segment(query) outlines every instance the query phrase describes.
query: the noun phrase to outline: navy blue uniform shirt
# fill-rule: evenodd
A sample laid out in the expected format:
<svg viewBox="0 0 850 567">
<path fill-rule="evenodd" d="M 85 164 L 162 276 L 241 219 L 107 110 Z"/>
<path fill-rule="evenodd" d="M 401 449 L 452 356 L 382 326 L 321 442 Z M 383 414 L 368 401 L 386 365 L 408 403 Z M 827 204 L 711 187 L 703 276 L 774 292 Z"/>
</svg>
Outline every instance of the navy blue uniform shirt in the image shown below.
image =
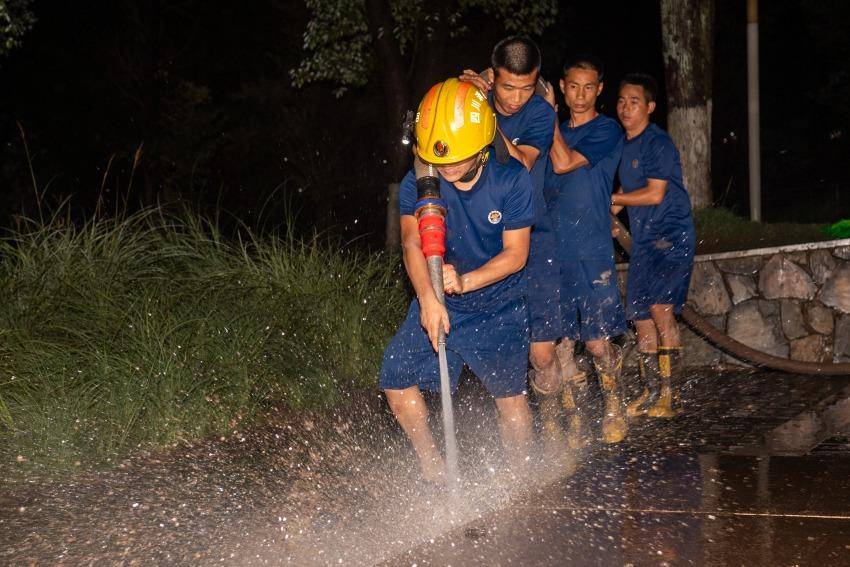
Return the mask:
<svg viewBox="0 0 850 567">
<path fill-rule="evenodd" d="M 478 268 L 503 251 L 502 232 L 532 226 L 535 218 L 532 197 L 532 187 L 529 175 L 521 163 L 512 158 L 507 164 L 499 164 L 492 152 L 489 161 L 483 168 L 480 178 L 469 191 L 458 190 L 453 184 L 440 177 L 440 189 L 447 206 L 445 263 L 453 265 L 459 274 L 464 274 Z M 520 271 L 484 288 L 460 295 L 446 295 L 446 304 L 448 308 L 459 311 L 476 311 L 523 295 L 525 291 L 523 272 Z M 401 182 L 399 198 L 401 215 L 414 215 L 417 197 L 415 174 L 411 170 Z"/>
<path fill-rule="evenodd" d="M 615 120 L 600 114 L 591 121 L 574 128 L 569 127 L 568 121 L 561 124 L 560 130 L 568 146 L 581 154 L 588 160 L 588 164 L 565 174 L 556 174 L 550 164 L 548 168 L 544 193 L 553 211 L 553 218 L 558 240 L 558 259 L 571 260 L 578 258 L 613 258 L 613 246 L 611 234 L 610 202 L 614 179 L 622 151 L 622 131 Z"/>
<path fill-rule="evenodd" d="M 660 204 L 652 206 L 627 206 L 634 249 L 632 255 L 650 250 L 663 251 L 668 255 L 692 256 L 695 244 L 695 236 L 689 197 L 684 186 L 679 154 L 668 134 L 654 124 L 649 124 L 645 130 L 636 137 L 624 141 L 622 156 L 618 171 L 621 186 L 626 193 L 645 187 L 650 179 L 659 179 L 667 182 L 664 198 Z"/>
</svg>

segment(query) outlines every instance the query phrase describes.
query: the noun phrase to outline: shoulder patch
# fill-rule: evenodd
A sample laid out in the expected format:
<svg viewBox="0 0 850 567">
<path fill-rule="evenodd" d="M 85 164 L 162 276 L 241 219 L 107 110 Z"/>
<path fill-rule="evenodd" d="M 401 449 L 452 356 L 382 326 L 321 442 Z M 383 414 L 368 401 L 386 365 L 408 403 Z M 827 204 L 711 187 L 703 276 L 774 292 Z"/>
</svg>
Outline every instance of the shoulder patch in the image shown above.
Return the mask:
<svg viewBox="0 0 850 567">
<path fill-rule="evenodd" d="M 488 221 L 492 224 L 498 224 L 502 221 L 502 216 L 501 212 L 497 210 L 489 211 L 488 217 Z"/>
</svg>

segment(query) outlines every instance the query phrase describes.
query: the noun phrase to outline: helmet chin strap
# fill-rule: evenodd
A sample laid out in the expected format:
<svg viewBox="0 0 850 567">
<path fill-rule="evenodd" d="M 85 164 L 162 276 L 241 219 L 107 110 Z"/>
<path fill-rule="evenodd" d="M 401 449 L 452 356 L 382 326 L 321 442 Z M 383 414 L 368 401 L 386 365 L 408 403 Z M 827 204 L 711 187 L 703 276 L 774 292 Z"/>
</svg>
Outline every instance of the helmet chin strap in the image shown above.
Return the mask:
<svg viewBox="0 0 850 567">
<path fill-rule="evenodd" d="M 475 162 L 475 163 L 458 181 L 463 183 L 467 183 L 473 180 L 477 174 L 479 169 L 488 161 L 489 153 L 483 150 L 478 154 L 478 157 Z"/>
</svg>

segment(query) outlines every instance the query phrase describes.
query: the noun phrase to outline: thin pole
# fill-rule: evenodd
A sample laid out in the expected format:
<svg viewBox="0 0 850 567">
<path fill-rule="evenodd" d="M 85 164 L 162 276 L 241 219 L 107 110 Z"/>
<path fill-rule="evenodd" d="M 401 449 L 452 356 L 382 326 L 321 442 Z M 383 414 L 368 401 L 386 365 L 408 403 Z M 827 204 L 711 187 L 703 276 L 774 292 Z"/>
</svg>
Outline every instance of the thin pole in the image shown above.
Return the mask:
<svg viewBox="0 0 850 567">
<path fill-rule="evenodd" d="M 754 221 L 762 221 L 761 194 L 760 128 L 759 87 L 758 25 L 758 0 L 747 0 L 747 71 L 748 109 L 748 151 L 750 218 Z"/>
</svg>

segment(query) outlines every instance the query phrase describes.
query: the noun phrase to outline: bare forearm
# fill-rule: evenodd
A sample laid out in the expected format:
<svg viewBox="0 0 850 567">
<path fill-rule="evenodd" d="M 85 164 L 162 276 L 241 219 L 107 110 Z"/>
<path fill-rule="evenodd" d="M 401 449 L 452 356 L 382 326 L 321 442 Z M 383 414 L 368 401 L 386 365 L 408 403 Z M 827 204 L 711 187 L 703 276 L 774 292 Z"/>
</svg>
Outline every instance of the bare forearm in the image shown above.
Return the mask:
<svg viewBox="0 0 850 567">
<path fill-rule="evenodd" d="M 405 243 L 403 250 L 403 257 L 406 270 L 417 297 L 421 302 L 437 298 L 436 294 L 432 285 L 426 260 L 423 254 L 421 246 L 417 243 Z"/>
<path fill-rule="evenodd" d="M 612 196 L 612 205 L 619 206 L 651 206 L 660 204 L 664 197 L 664 189 L 659 187 L 647 186 L 628 193 L 614 193 Z"/>
<path fill-rule="evenodd" d="M 570 148 L 564 139 L 559 127 L 556 124 L 554 129 L 553 142 L 550 152 L 550 158 L 552 163 L 553 171 L 558 174 L 567 173 L 585 165 L 588 163 L 587 159 L 580 153 Z"/>
<path fill-rule="evenodd" d="M 527 250 L 504 250 L 479 268 L 461 275 L 461 277 L 464 293 L 480 289 L 497 282 L 522 269 L 525 265 L 528 254 Z"/>
<path fill-rule="evenodd" d="M 499 134 L 504 138 L 509 154 L 525 166 L 526 169 L 530 171 L 533 166 L 534 161 L 530 159 L 530 164 L 528 157 L 513 144 L 511 142 L 499 129 Z"/>
</svg>

